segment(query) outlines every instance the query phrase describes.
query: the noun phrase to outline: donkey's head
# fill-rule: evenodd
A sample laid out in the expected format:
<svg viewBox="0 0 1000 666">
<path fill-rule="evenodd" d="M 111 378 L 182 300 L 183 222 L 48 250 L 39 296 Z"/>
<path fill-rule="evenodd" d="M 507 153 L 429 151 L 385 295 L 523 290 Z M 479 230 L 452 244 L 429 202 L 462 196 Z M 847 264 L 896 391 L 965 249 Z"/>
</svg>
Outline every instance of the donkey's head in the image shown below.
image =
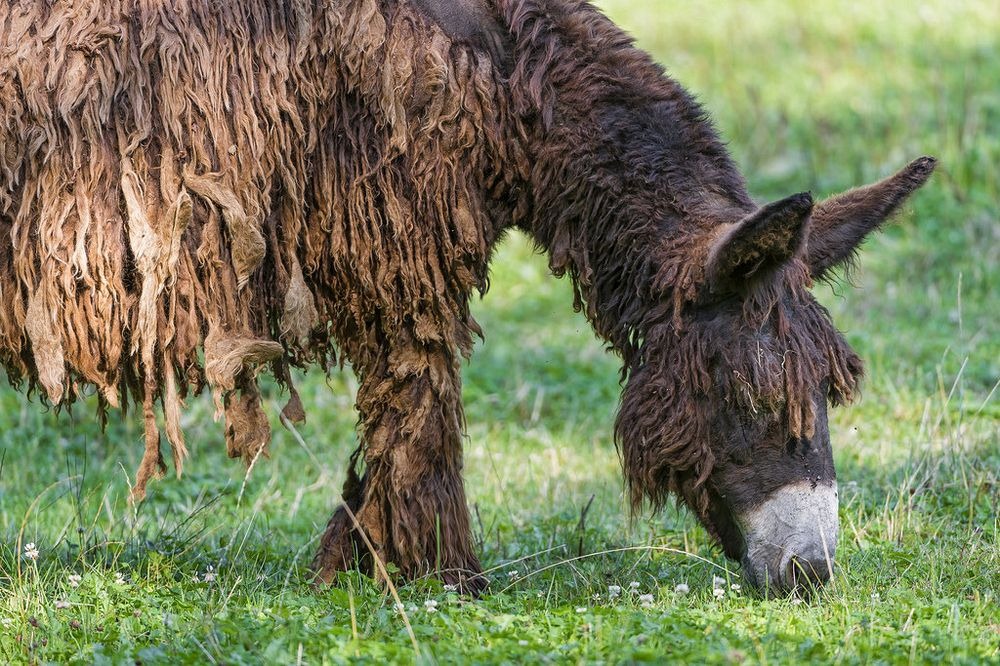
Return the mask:
<svg viewBox="0 0 1000 666">
<path fill-rule="evenodd" d="M 730 558 L 742 561 L 749 581 L 778 593 L 830 578 L 839 531 L 837 487 L 826 409 L 853 398 L 863 366 L 807 288 L 836 266 L 850 261 L 859 244 L 931 175 L 936 161 L 923 157 L 886 180 L 814 204 L 809 194 L 800 194 L 759 209 L 736 222 L 713 227 L 697 245 L 694 262 L 686 268 L 688 293 L 674 304 L 672 317 L 653 317 L 632 363 L 616 428 L 634 505 L 646 499 L 659 506 L 672 491 L 697 514 Z"/>
</svg>

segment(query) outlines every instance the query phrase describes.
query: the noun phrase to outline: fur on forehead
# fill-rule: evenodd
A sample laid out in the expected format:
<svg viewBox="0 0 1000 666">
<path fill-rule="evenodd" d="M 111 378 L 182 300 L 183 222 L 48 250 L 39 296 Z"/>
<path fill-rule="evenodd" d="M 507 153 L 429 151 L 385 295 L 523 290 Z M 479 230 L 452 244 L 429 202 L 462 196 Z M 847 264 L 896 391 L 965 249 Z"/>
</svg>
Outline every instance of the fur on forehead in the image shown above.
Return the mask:
<svg viewBox="0 0 1000 666">
<path fill-rule="evenodd" d="M 700 515 L 708 510 L 706 482 L 716 462 L 712 447 L 712 421 L 722 403 L 751 417 L 769 414 L 780 419 L 789 437 L 811 438 L 816 419 L 814 399 L 823 382 L 828 382 L 828 397 L 834 405 L 853 399 L 863 372 L 861 361 L 833 325 L 828 313 L 807 290 L 811 287 L 807 267 L 797 258 L 769 277 L 747 285 L 744 292 L 713 301 L 704 299 L 697 258 L 689 253 L 686 265 L 677 266 L 680 288 L 672 289 L 657 319 L 645 322 L 645 333 L 631 356 L 616 426 L 616 438 L 621 453 L 633 507 L 637 511 L 646 500 L 659 509 L 672 491 Z"/>
</svg>

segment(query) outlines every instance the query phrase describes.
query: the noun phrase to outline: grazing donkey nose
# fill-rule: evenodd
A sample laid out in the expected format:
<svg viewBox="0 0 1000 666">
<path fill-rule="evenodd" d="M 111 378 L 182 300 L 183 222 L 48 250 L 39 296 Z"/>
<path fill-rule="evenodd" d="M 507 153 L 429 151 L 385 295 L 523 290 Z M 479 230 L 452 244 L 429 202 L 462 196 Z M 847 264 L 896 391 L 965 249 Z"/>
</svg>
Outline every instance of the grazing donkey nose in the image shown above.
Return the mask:
<svg viewBox="0 0 1000 666">
<path fill-rule="evenodd" d="M 738 516 L 738 522 L 744 536 L 746 551 L 743 563 L 748 580 L 757 587 L 770 593 L 785 594 L 795 590 L 803 590 L 823 584 L 831 578 L 837 541 L 838 523 L 838 504 L 836 482 L 814 483 L 805 481 L 793 483 L 779 489 L 760 505 Z"/>
</svg>

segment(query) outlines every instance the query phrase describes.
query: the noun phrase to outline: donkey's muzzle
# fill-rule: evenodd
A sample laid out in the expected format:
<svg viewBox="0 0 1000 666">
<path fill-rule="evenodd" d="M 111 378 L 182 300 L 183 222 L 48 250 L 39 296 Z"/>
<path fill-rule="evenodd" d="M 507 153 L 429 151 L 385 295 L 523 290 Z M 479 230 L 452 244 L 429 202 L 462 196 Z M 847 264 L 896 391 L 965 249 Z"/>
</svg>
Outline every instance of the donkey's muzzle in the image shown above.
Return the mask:
<svg viewBox="0 0 1000 666">
<path fill-rule="evenodd" d="M 740 516 L 739 521 L 746 545 L 746 554 L 743 560 L 744 571 L 749 581 L 764 592 L 771 594 L 785 594 L 795 591 L 806 591 L 823 584 L 832 577 L 838 530 L 838 504 L 836 483 L 815 483 L 803 481 L 787 485 L 774 492 L 764 503 Z"/>
</svg>

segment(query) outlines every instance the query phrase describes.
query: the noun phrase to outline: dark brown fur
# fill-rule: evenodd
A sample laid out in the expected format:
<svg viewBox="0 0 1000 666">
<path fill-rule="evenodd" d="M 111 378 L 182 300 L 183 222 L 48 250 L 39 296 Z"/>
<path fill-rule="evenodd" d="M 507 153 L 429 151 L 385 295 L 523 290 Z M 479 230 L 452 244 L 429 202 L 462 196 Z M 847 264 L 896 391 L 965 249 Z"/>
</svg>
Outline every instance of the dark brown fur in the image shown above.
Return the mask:
<svg viewBox="0 0 1000 666">
<path fill-rule="evenodd" d="M 548 252 L 553 272 L 571 276 L 577 299 L 599 335 L 623 356 L 626 382 L 616 433 L 635 504 L 676 491 L 718 535 L 723 532 L 708 514 L 719 405 L 770 415 L 785 433 L 808 439 L 814 430 L 816 392 L 822 383 L 836 403 L 853 395 L 861 365 L 807 291 L 811 279 L 848 257 L 857 243 L 930 174 L 919 169 L 817 207 L 812 216 L 823 243 L 806 240 L 811 201 L 793 200 L 776 223 L 751 201 L 742 179 L 698 105 L 601 13 L 578 0 L 268 2 L 5 0 L 0 8 L 0 359 L 14 383 L 24 380 L 54 405 L 72 402 L 86 383 L 97 387 L 101 407 L 142 405 L 147 440 L 134 495 L 144 497 L 147 480 L 165 471 L 159 436 L 164 430 L 179 474 L 186 451 L 178 420 L 185 396 L 211 389 L 231 455 L 251 460 L 263 451 L 270 434 L 254 377 L 265 368 L 292 390 L 286 417 L 303 416 L 288 369 L 347 359 L 359 375 L 360 441 L 343 495 L 380 555 L 411 577 L 439 567 L 446 579 L 479 586 L 462 482 L 460 364 L 480 330 L 469 313 L 469 298 L 486 289 L 489 255 L 506 228 L 523 228 Z M 365 551 L 343 509 L 332 518 L 315 563 L 327 580 Z M 766 234 L 741 234 L 737 224 L 756 215 Z"/>
</svg>

